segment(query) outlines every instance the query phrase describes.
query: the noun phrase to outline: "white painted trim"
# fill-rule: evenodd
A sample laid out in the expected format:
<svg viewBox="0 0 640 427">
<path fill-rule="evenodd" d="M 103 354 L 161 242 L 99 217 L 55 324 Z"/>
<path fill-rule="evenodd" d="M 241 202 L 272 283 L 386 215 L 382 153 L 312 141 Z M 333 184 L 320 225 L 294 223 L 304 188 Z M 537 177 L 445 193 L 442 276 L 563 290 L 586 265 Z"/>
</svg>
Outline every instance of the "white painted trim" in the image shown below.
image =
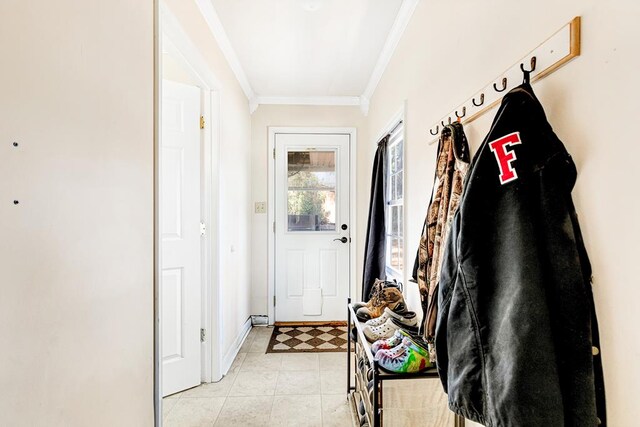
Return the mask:
<svg viewBox="0 0 640 427">
<path fill-rule="evenodd" d="M 248 80 L 235 51 L 232 46 L 221 22 L 211 0 L 194 0 L 204 18 L 218 45 L 228 62 L 248 100 L 252 100 L 255 96 L 254 92 Z"/>
<path fill-rule="evenodd" d="M 358 106 L 362 103 L 360 97 L 356 96 L 327 96 L 305 97 L 280 97 L 276 96 L 270 97 L 265 97 L 259 96 L 254 99 L 257 104 L 268 105 L 322 105 L 345 106 Z"/>
<path fill-rule="evenodd" d="M 209 189 L 211 202 L 205 221 L 210 230 L 207 234 L 210 250 L 210 277 L 209 288 L 211 305 L 210 320 L 207 324 L 211 339 L 209 343 L 211 350 L 211 381 L 219 381 L 222 377 L 222 327 L 223 323 L 222 302 L 222 293 L 220 277 L 220 242 L 219 238 L 221 226 L 220 215 L 220 151 L 222 112 L 220 91 L 212 91 L 210 128 L 211 136 L 211 148 L 209 160 L 210 168 L 207 177 L 210 184 Z"/>
<path fill-rule="evenodd" d="M 160 23 L 160 7 L 159 0 L 153 0 L 153 201 L 154 205 L 153 210 L 153 338 L 154 345 L 153 354 L 153 397 L 154 427 L 162 427 L 163 403 L 161 387 L 162 371 L 162 338 L 160 330 L 160 315 L 161 311 L 160 300 L 161 255 L 160 244 L 159 192 L 160 150 L 160 111 L 162 56 L 162 41 Z"/>
<path fill-rule="evenodd" d="M 222 324 L 221 293 L 219 275 L 219 204 L 219 158 L 221 112 L 220 105 L 220 81 L 208 66 L 199 50 L 191 41 L 177 19 L 163 2 L 160 7 L 160 34 L 162 34 L 162 47 L 157 53 L 166 51 L 182 63 L 195 80 L 199 81 L 204 94 L 203 107 L 203 114 L 205 118 L 205 129 L 203 149 L 203 168 L 204 184 L 202 190 L 202 219 L 208 231 L 202 240 L 203 246 L 202 254 L 203 282 L 202 299 L 203 297 L 202 326 L 207 332 L 207 338 L 203 346 L 202 382 L 218 381 L 222 376 L 221 369 L 222 353 L 221 346 L 222 336 L 220 328 Z M 156 96 L 160 97 L 160 91 Z"/>
<path fill-rule="evenodd" d="M 403 130 L 402 134 L 403 142 L 403 163 L 404 167 L 403 172 L 404 179 L 403 183 L 404 187 L 404 195 L 408 194 L 407 190 L 410 186 L 407 185 L 407 171 L 406 154 L 408 145 L 406 137 L 407 133 L 406 113 L 407 111 L 407 100 L 405 99 L 402 104 L 401 108 L 397 111 L 387 123 L 380 131 L 377 136 L 372 142 L 376 144 L 397 125 L 401 119 L 403 123 Z M 403 230 L 403 253 L 405 257 L 403 261 L 404 268 L 402 273 L 402 277 L 396 277 L 395 275 L 392 277 L 401 281 L 405 284 L 404 289 L 408 288 L 406 287 L 411 270 L 412 264 L 407 262 L 407 248 L 407 220 L 406 222 L 407 205 L 408 199 L 403 196 L 403 209 L 404 217 L 402 218 Z"/>
<path fill-rule="evenodd" d="M 173 56 L 182 59 L 185 66 L 203 82 L 209 89 L 219 89 L 221 85 L 219 80 L 215 74 L 208 66 L 204 58 L 198 49 L 189 38 L 177 19 L 164 3 L 162 2 L 160 13 L 162 40 L 162 49 Z"/>
<path fill-rule="evenodd" d="M 273 304 L 275 293 L 275 234 L 273 230 L 273 223 L 275 219 L 275 160 L 272 154 L 275 148 L 275 134 L 289 133 L 294 134 L 300 133 L 311 134 L 348 134 L 350 138 L 350 207 L 350 236 L 351 240 L 350 249 L 350 285 L 349 296 L 353 299 L 357 292 L 356 283 L 356 254 L 357 220 L 355 198 L 357 186 L 357 161 L 356 157 L 357 151 L 357 132 L 355 127 L 268 127 L 268 134 L 268 216 L 268 266 L 267 270 L 268 280 L 268 314 L 269 324 L 273 325 L 275 321 L 275 312 Z"/>
<path fill-rule="evenodd" d="M 250 115 L 261 105 L 307 105 L 360 106 L 364 115 L 368 114 L 370 100 L 408 24 L 419 0 L 403 0 L 369 80 L 365 90 L 361 96 L 321 96 L 299 97 L 277 96 L 260 96 L 256 95 L 251 85 L 232 45 L 227 35 L 211 0 L 194 0 L 218 44 L 249 102 Z"/>
<path fill-rule="evenodd" d="M 367 116 L 369 111 L 370 104 L 370 100 L 368 97 L 362 96 L 360 98 L 360 107 L 363 114 L 363 115 Z"/>
<path fill-rule="evenodd" d="M 257 97 L 254 97 L 249 100 L 249 111 L 250 115 L 254 113 L 257 109 L 259 105 Z"/>
<path fill-rule="evenodd" d="M 408 24 L 419 1 L 420 0 L 404 0 L 399 10 L 395 20 L 389 33 L 387 39 L 372 73 L 370 79 L 362 96 L 367 99 L 371 99 L 376 89 L 379 82 L 383 75 Z"/>
<path fill-rule="evenodd" d="M 221 378 L 215 381 L 219 381 L 223 376 L 227 374 L 241 348 L 245 341 L 252 327 L 250 316 L 245 323 L 244 323 L 240 332 L 232 344 L 230 348 L 224 356 L 222 360 L 222 374 Z"/>
<path fill-rule="evenodd" d="M 407 100 L 404 100 L 402 106 L 392 117 L 387 123 L 378 133 L 376 137 L 372 142 L 376 144 L 387 134 L 388 134 L 391 129 L 401 120 L 405 121 L 406 112 Z M 406 134 L 406 122 L 403 134 Z"/>
</svg>

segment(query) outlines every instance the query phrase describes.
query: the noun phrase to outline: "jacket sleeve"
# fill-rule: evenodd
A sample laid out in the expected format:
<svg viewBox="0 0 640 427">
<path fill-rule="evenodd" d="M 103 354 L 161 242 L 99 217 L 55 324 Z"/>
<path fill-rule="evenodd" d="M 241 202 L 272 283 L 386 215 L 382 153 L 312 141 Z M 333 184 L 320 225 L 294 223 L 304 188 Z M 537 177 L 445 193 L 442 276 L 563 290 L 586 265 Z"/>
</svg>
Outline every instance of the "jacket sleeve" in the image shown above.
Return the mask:
<svg viewBox="0 0 640 427">
<path fill-rule="evenodd" d="M 560 387 L 563 392 L 566 419 L 571 419 L 577 425 L 596 425 L 596 418 L 593 357 L 591 349 L 592 343 L 591 315 L 593 304 L 590 281 L 590 266 L 584 250 L 577 220 L 571 198 L 571 190 L 575 181 L 576 172 L 575 165 L 567 153 L 560 153 L 551 159 L 540 172 L 540 219 L 539 229 L 540 245 L 544 248 L 545 260 L 546 293 L 550 310 L 551 331 L 553 335 Z"/>
<path fill-rule="evenodd" d="M 447 348 L 448 348 L 447 330 L 450 307 L 455 285 L 455 280 L 457 272 L 457 262 L 455 258 L 455 242 L 459 226 L 457 218 L 452 224 L 445 247 L 438 286 L 438 316 L 436 324 L 435 346 L 437 357 L 437 368 L 445 393 L 448 393 L 448 367 L 449 361 Z"/>
</svg>

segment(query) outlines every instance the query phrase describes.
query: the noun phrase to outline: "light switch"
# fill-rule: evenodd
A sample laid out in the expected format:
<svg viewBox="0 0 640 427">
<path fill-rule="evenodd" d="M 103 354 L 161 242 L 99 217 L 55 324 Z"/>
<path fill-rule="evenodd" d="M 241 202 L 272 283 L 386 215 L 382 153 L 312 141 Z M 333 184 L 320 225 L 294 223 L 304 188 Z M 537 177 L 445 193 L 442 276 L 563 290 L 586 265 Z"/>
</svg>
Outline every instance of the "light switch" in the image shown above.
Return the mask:
<svg viewBox="0 0 640 427">
<path fill-rule="evenodd" d="M 255 205 L 255 213 L 258 214 L 262 214 L 266 213 L 266 202 L 256 202 Z"/>
</svg>

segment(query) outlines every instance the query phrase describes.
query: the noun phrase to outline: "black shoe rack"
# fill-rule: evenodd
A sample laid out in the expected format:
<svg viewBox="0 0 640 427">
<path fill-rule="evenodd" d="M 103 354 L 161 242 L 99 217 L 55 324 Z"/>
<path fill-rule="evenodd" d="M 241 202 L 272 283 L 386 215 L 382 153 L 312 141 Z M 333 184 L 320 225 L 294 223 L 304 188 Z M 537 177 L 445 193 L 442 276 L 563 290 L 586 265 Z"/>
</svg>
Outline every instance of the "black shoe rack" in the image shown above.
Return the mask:
<svg viewBox="0 0 640 427">
<path fill-rule="evenodd" d="M 387 372 L 380 368 L 371 351 L 371 346 L 364 334 L 363 329 L 364 324 L 358 320 L 349 297 L 347 307 L 348 330 L 347 373 L 347 392 L 350 397 L 361 426 L 376 427 L 383 427 L 383 385 L 385 381 L 401 380 L 425 378 L 430 379 L 439 379 L 436 368 L 429 369 L 418 373 L 404 373 L 400 374 Z M 464 427 L 464 418 L 456 415 L 454 427 Z M 355 366 L 352 366 L 352 353 L 355 354 Z M 355 327 L 356 337 L 351 336 Z M 360 412 L 364 408 L 364 413 Z"/>
</svg>

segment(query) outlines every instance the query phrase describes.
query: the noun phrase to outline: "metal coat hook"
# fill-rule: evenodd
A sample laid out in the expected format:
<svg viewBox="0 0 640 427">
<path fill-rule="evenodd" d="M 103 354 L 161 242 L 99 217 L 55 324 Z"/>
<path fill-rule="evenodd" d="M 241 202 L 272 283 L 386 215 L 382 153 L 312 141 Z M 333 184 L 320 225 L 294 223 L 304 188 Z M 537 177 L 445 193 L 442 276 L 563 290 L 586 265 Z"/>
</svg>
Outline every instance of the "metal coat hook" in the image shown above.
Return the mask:
<svg viewBox="0 0 640 427">
<path fill-rule="evenodd" d="M 459 119 L 464 118 L 462 117 L 466 116 L 466 106 L 463 106 L 462 111 L 462 115 L 459 115 L 457 109 L 455 112 L 456 117 Z"/>
<path fill-rule="evenodd" d="M 493 87 L 496 92 L 502 92 L 506 90 L 507 86 L 507 79 L 505 76 L 502 80 L 502 89 L 498 89 L 496 83 L 493 83 Z"/>
<path fill-rule="evenodd" d="M 439 132 L 438 133 L 439 129 L 439 125 L 436 125 L 435 131 L 434 133 L 432 129 L 429 130 L 429 131 L 431 135 L 436 136 L 437 136 Z"/>
<path fill-rule="evenodd" d="M 529 70 L 525 70 L 524 65 L 523 63 L 520 63 L 520 68 L 523 73 L 530 73 L 534 71 L 536 67 L 536 64 L 537 60 L 536 56 L 533 56 L 530 61 L 530 65 L 531 69 Z"/>
<path fill-rule="evenodd" d="M 475 96 L 473 99 L 472 97 L 472 101 L 473 105 L 478 107 L 484 104 L 484 94 L 483 92 L 480 96 L 480 103 L 477 104 L 475 100 Z"/>
</svg>

